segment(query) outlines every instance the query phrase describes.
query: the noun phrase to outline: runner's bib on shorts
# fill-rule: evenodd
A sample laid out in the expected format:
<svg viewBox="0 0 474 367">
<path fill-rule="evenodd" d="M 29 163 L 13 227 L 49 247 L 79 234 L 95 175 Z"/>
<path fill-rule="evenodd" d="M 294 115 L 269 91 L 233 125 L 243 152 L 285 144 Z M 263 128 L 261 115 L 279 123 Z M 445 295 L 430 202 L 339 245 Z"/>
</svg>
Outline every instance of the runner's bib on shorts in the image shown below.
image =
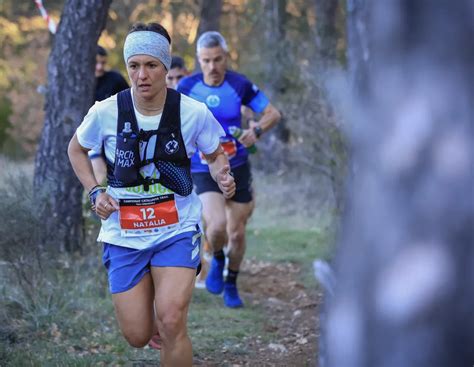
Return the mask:
<svg viewBox="0 0 474 367">
<path fill-rule="evenodd" d="M 128 237 L 149 235 L 153 235 L 173 228 L 179 226 L 179 219 L 174 194 L 168 194 L 146 198 L 122 199 L 119 200 L 120 209 L 119 214 L 119 219 L 122 237 Z"/>
</svg>

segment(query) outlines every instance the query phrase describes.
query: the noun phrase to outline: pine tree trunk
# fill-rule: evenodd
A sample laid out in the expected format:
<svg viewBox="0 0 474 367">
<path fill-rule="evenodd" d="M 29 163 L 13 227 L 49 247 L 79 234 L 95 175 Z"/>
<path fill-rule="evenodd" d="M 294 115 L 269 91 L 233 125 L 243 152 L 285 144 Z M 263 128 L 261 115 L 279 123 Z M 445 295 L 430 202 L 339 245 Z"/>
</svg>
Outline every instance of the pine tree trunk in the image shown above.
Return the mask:
<svg viewBox="0 0 474 367">
<path fill-rule="evenodd" d="M 220 27 L 220 19 L 222 11 L 222 0 L 200 0 L 203 2 L 201 3 L 200 20 L 198 30 L 198 36 L 207 31 L 219 31 Z"/>
<path fill-rule="evenodd" d="M 68 0 L 65 5 L 48 62 L 48 88 L 45 105 L 45 119 L 40 144 L 36 155 L 34 185 L 37 191 L 38 207 L 44 220 L 45 237 L 42 241 L 62 250 L 72 251 L 80 249 L 83 237 L 82 204 L 82 187 L 72 171 L 67 154 L 68 143 L 93 101 L 95 76 L 94 72 L 96 45 L 99 37 L 105 25 L 108 9 L 112 0 Z"/>
<path fill-rule="evenodd" d="M 379 367 L 394 367 L 471 366 L 474 362 L 474 265 L 474 166 L 472 113 L 473 59 L 472 36 L 474 29 L 472 2 L 467 1 L 447 2 L 443 0 L 422 1 L 402 0 L 394 2 L 351 0 L 352 34 L 349 46 L 353 72 L 364 71 L 353 79 L 358 86 L 352 100 L 358 103 L 351 116 L 353 152 L 357 170 L 350 188 L 350 200 L 343 224 L 343 231 L 336 260 L 337 288 L 328 308 L 327 328 L 328 366 Z"/>
<path fill-rule="evenodd" d="M 222 12 L 222 0 L 201 0 L 200 9 L 200 17 L 197 35 L 198 39 L 202 33 L 209 31 L 220 31 L 220 19 Z M 195 67 L 194 71 L 197 72 L 201 71 L 200 65 L 197 56 L 195 58 Z"/>
</svg>

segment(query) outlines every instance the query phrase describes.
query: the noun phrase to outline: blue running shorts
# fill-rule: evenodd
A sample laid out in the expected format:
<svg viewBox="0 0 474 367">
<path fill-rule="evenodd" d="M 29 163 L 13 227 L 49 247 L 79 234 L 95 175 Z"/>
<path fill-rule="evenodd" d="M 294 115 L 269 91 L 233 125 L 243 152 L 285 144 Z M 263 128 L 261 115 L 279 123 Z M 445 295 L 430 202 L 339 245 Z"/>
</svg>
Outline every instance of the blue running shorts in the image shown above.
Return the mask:
<svg viewBox="0 0 474 367">
<path fill-rule="evenodd" d="M 197 269 L 200 263 L 200 246 L 201 240 L 200 231 L 192 231 L 179 234 L 155 245 L 149 248 L 141 250 L 123 247 L 107 243 L 104 243 L 102 262 L 108 271 L 109 287 L 111 293 L 117 293 L 124 292 L 132 288 L 140 282 L 144 275 L 150 271 L 150 267 L 183 267 Z"/>
</svg>

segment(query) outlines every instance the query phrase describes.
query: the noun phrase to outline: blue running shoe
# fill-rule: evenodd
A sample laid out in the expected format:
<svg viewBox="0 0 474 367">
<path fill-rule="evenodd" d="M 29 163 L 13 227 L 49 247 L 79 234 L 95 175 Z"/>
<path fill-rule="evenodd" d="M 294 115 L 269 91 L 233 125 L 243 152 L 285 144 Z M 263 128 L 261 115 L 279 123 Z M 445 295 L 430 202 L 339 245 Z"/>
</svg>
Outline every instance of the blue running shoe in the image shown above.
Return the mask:
<svg viewBox="0 0 474 367">
<path fill-rule="evenodd" d="M 225 262 L 224 260 L 218 260 L 213 258 L 211 262 L 209 271 L 205 282 L 206 288 L 210 293 L 215 294 L 219 294 L 223 292 L 224 286 L 224 282 L 223 273 Z"/>
<path fill-rule="evenodd" d="M 224 286 L 224 305 L 230 308 L 237 308 L 245 306 L 239 296 L 238 290 L 236 284 L 226 282 Z"/>
</svg>

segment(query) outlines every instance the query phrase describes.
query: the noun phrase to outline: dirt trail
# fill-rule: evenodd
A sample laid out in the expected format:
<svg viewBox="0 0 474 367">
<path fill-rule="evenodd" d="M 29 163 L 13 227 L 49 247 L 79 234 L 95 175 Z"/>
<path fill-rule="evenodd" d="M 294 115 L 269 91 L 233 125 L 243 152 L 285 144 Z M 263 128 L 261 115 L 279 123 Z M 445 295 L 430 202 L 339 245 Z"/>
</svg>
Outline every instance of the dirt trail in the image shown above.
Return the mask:
<svg viewBox="0 0 474 367">
<path fill-rule="evenodd" d="M 270 341 L 262 341 L 261 336 L 257 335 L 252 339 L 247 341 L 247 355 L 237 355 L 227 354 L 225 360 L 217 361 L 195 359 L 195 366 L 317 366 L 318 322 L 318 316 L 321 294 L 313 289 L 306 289 L 300 280 L 301 267 L 290 263 L 279 264 L 249 260 L 244 263 L 239 279 L 240 291 L 247 304 L 258 304 L 262 306 L 266 318 L 265 330 L 274 333 L 274 338 Z"/>
</svg>

